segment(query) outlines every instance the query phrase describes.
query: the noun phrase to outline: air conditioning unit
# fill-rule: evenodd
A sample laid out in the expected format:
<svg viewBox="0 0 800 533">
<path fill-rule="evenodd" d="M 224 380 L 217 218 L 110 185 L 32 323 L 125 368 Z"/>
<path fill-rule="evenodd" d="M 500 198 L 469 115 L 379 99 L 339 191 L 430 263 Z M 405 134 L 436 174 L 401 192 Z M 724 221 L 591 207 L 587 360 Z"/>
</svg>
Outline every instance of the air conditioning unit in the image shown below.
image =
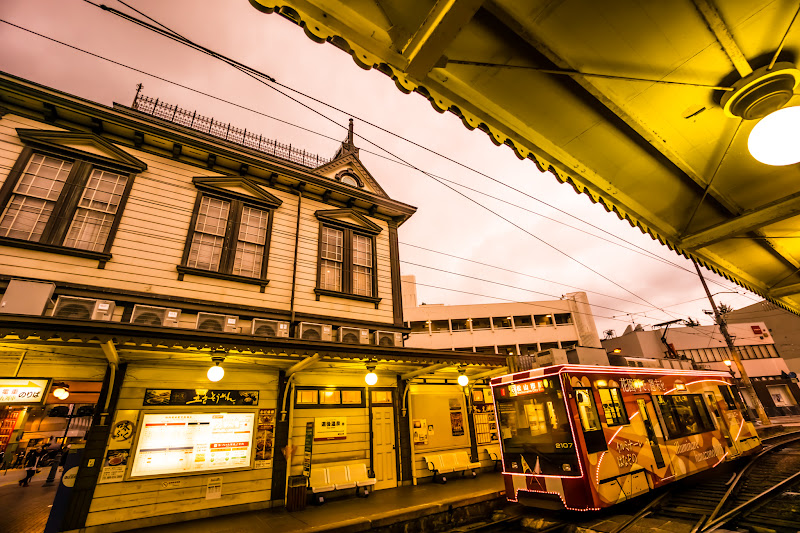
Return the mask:
<svg viewBox="0 0 800 533">
<path fill-rule="evenodd" d="M 235 316 L 200 312 L 197 315 L 196 329 L 203 331 L 238 333 L 240 330 L 238 323 L 239 317 Z"/>
<path fill-rule="evenodd" d="M 393 347 L 403 347 L 402 338 L 402 334 L 398 332 L 376 331 L 374 334 L 374 345 Z"/>
<path fill-rule="evenodd" d="M 157 326 L 178 327 L 181 313 L 180 309 L 175 309 L 142 305 L 134 305 L 130 323 L 140 325 Z"/>
<path fill-rule="evenodd" d="M 84 320 L 97 320 L 110 321 L 115 309 L 115 301 L 101 300 L 67 296 L 59 296 L 56 302 L 53 312 L 53 317 L 58 318 Z"/>
<path fill-rule="evenodd" d="M 262 319 L 253 319 L 252 324 L 251 334 L 255 336 L 270 337 L 280 337 L 289 338 L 289 322 L 285 321 Z"/>
<path fill-rule="evenodd" d="M 355 344 L 369 344 L 369 330 L 367 329 L 348 327 L 340 327 L 338 330 L 338 341 L 342 343 Z"/>
<path fill-rule="evenodd" d="M 311 340 L 332 341 L 332 326 L 328 324 L 321 324 L 305 322 L 301 322 L 298 326 L 297 334 L 297 338 L 307 340 Z"/>
</svg>

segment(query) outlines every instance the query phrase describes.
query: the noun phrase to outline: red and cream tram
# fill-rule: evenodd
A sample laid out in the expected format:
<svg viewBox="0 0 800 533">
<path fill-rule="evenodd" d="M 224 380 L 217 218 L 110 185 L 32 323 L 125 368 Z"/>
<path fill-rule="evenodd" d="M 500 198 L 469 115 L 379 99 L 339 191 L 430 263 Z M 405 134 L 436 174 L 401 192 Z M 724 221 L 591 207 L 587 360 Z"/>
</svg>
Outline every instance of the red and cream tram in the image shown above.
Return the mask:
<svg viewBox="0 0 800 533">
<path fill-rule="evenodd" d="M 729 374 L 721 372 L 619 367 L 559 365 L 493 378 L 491 382 L 502 451 L 503 472 L 507 498 L 531 506 L 577 510 L 598 510 L 629 499 L 676 480 L 717 466 L 723 462 L 757 451 L 762 445 L 753 425 L 743 416 L 741 402 Z"/>
</svg>

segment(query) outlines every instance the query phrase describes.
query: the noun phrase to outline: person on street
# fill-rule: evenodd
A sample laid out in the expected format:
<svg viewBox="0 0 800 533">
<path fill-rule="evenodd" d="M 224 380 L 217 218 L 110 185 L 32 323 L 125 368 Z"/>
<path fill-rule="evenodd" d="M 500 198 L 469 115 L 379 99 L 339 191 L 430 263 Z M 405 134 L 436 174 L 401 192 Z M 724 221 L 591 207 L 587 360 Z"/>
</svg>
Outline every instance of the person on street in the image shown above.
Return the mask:
<svg viewBox="0 0 800 533">
<path fill-rule="evenodd" d="M 40 455 L 37 450 L 33 450 L 28 453 L 25 459 L 24 464 L 26 471 L 26 476 L 19 481 L 19 485 L 23 487 L 29 486 L 29 483 L 33 476 L 35 475 Z"/>
</svg>

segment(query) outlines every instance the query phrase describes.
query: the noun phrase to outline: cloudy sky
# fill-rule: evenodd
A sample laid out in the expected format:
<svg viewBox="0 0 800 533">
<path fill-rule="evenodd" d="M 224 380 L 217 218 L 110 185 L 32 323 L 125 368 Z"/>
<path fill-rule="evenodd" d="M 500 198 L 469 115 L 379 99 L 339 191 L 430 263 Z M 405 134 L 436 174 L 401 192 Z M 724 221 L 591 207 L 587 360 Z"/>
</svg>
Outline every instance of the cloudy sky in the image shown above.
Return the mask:
<svg viewBox="0 0 800 533">
<path fill-rule="evenodd" d="M 311 42 L 300 28 L 280 16 L 261 14 L 245 0 L 130 0 L 125 3 L 190 40 L 263 72 L 290 89 L 270 87 L 219 61 L 152 32 L 83 0 L 3 0 L 0 5 L 0 70 L 106 105 L 132 103 L 139 82 L 145 94 L 330 158 L 344 137 L 348 118 L 353 117 L 362 161 L 392 198 L 418 207 L 417 214 L 400 228 L 402 273 L 416 275 L 420 302 L 452 304 L 550 300 L 580 289 L 588 293 L 599 332 L 612 328 L 619 334 L 632 322 L 646 326 L 677 318 L 693 317 L 705 325 L 712 322 L 702 311 L 710 308 L 692 264 L 550 176 L 539 172 L 532 160 L 520 161 L 508 147 L 496 147 L 482 131 L 468 131 L 454 114 L 438 114 L 421 95 L 401 93 L 390 79 L 379 72 L 362 70 L 345 53 L 331 45 Z M 761 300 L 753 294 L 705 270 L 712 293 L 720 293 L 716 300 L 738 308 Z M 143 18 L 120 2 L 107 0 L 107 6 Z M 463 194 L 456 193 L 427 175 L 434 175 Z M 369 126 L 370 122 L 394 134 Z"/>
</svg>

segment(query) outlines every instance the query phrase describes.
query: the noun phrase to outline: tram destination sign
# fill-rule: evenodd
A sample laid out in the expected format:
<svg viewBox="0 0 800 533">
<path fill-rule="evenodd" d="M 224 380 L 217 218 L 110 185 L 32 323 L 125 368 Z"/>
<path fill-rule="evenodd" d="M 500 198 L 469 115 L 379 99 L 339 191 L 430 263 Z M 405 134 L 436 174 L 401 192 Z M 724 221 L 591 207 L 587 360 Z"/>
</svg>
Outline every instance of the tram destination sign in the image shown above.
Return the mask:
<svg viewBox="0 0 800 533">
<path fill-rule="evenodd" d="M 35 405 L 44 403 L 52 378 L 10 378 L 0 377 L 0 405 Z"/>
<path fill-rule="evenodd" d="M 208 406 L 229 405 L 258 406 L 259 392 L 255 390 L 245 391 L 241 390 L 203 389 L 146 389 L 142 405 L 175 406 L 193 406 L 204 405 Z"/>
</svg>

